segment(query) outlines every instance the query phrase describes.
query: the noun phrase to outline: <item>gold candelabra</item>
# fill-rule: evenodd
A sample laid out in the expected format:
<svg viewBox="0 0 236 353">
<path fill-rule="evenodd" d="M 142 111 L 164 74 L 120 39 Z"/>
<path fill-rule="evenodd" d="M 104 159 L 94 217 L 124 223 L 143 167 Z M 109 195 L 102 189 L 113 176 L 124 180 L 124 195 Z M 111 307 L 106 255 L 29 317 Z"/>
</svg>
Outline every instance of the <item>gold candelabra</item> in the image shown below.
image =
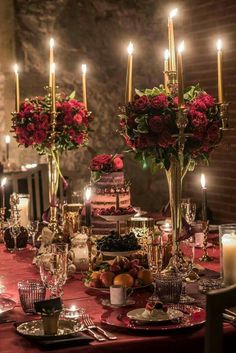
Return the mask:
<svg viewBox="0 0 236 353">
<path fill-rule="evenodd" d="M 5 217 L 6 207 L 1 207 L 0 210 L 0 241 L 3 241 L 4 237 L 4 227 Z"/>
</svg>

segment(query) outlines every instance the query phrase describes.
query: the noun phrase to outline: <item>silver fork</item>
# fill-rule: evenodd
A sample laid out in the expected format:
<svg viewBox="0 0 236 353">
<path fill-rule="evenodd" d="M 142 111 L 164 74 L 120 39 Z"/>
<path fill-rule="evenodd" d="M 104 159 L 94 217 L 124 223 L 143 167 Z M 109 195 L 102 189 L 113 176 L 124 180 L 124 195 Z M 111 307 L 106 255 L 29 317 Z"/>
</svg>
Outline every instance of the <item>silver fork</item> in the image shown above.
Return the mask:
<svg viewBox="0 0 236 353">
<path fill-rule="evenodd" d="M 79 329 L 82 331 L 83 330 L 87 331 L 90 335 L 98 341 L 101 342 L 106 341 L 106 338 L 98 334 L 88 325 L 87 320 L 87 316 L 86 314 L 82 314 L 82 329 Z"/>
<path fill-rule="evenodd" d="M 100 333 L 104 335 L 104 336 L 110 340 L 116 340 L 117 338 L 117 337 L 109 333 L 100 327 L 96 325 L 95 324 L 91 318 L 88 314 L 83 314 L 83 317 L 85 325 L 90 329 L 95 329 Z"/>
</svg>

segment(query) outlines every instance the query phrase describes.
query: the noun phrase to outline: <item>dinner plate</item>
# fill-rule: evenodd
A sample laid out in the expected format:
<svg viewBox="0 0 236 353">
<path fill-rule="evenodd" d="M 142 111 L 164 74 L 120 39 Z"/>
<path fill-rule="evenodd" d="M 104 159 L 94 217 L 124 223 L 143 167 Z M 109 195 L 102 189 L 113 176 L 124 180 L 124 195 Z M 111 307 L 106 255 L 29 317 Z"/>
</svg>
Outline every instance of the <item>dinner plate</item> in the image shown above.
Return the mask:
<svg viewBox="0 0 236 353">
<path fill-rule="evenodd" d="M 129 311 L 126 316 L 131 320 L 138 321 L 136 322 L 143 323 L 159 323 L 165 323 L 173 321 L 180 321 L 180 320 L 183 316 L 184 315 L 182 311 L 170 308 L 168 308 L 167 312 L 165 312 L 161 310 L 154 309 L 152 314 L 148 317 L 144 317 L 143 315 L 145 308 L 140 308 Z"/>
<path fill-rule="evenodd" d="M 136 214 L 134 213 L 130 214 L 116 215 L 101 215 L 101 214 L 98 216 L 104 219 L 109 222 L 125 221 L 131 218 Z"/>
<path fill-rule="evenodd" d="M 78 333 L 78 329 L 77 324 L 75 320 L 67 319 L 69 320 L 59 320 L 58 329 L 58 331 L 56 335 L 45 335 L 44 333 L 42 320 L 36 320 L 22 323 L 16 327 L 17 332 L 22 335 L 29 338 L 39 339 L 55 339 L 53 340 L 61 339 L 72 336 L 77 333 Z"/>
<path fill-rule="evenodd" d="M 125 256 L 129 256 L 138 252 L 141 249 L 136 249 L 138 250 L 122 251 L 101 251 L 103 255 L 108 257 Z"/>
<path fill-rule="evenodd" d="M 109 299 L 102 299 L 101 303 L 102 303 L 103 306 L 107 306 L 113 308 L 126 307 L 131 306 L 135 304 L 135 300 L 134 300 L 130 298 L 129 298 L 125 301 L 127 302 L 121 305 L 117 305 L 111 304 Z"/>
<path fill-rule="evenodd" d="M 16 305 L 16 303 L 12 300 L 8 298 L 6 298 L 2 296 L 0 296 L 0 314 L 6 313 L 7 312 L 13 309 Z"/>
<path fill-rule="evenodd" d="M 127 331 L 144 333 L 149 331 L 155 333 L 159 333 L 169 331 L 173 331 L 201 327 L 205 322 L 205 310 L 199 307 L 193 305 L 179 304 L 174 304 L 169 306 L 171 308 L 182 312 L 183 314 L 182 318 L 176 322 L 173 321 L 160 323 L 159 324 L 153 323 L 149 323 L 141 324 L 140 322 L 130 319 L 127 315 L 129 309 L 127 308 L 111 309 L 102 314 L 101 319 L 102 323 L 111 327 L 115 329 L 119 329 Z"/>
</svg>

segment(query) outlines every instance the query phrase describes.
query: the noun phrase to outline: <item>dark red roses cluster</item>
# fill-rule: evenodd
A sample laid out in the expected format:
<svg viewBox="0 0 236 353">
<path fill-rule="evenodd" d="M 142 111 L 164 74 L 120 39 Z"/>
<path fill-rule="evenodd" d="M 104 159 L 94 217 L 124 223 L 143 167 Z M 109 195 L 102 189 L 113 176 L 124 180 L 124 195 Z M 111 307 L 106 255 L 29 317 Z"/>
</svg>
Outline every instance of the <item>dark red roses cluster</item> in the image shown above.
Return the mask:
<svg viewBox="0 0 236 353">
<path fill-rule="evenodd" d="M 15 133 L 15 137 L 18 143 L 26 147 L 33 146 L 39 153 L 47 153 L 51 148 L 53 143 L 58 151 L 73 150 L 86 143 L 88 137 L 89 125 L 93 118 L 90 112 L 86 110 L 83 103 L 62 93 L 57 95 L 56 100 L 56 120 L 55 135 L 52 139 L 52 129 L 51 104 L 49 96 L 40 97 L 40 96 L 28 99 L 23 102 L 20 107 L 20 111 L 14 115 L 12 120 L 13 124 L 12 128 Z"/>
<path fill-rule="evenodd" d="M 178 98 L 169 94 L 159 88 L 155 88 L 142 91 L 138 91 L 132 102 L 127 104 L 120 115 L 120 129 L 123 136 L 128 147 L 137 154 L 137 158 L 143 161 L 147 161 L 151 157 L 155 162 L 166 166 L 172 155 L 177 156 L 178 151 L 177 142 L 178 129 L 176 123 L 176 109 L 178 105 Z M 208 94 L 198 86 L 190 88 L 185 94 L 185 107 L 187 114 L 188 124 L 185 130 L 189 135 L 185 142 L 184 155 L 185 161 L 193 160 L 206 159 L 209 157 L 209 153 L 214 149 L 221 139 L 220 122 L 220 116 L 218 108 L 214 101 L 213 97 Z"/>
<path fill-rule="evenodd" d="M 113 156 L 109 154 L 102 154 L 95 156 L 92 160 L 90 166 L 91 171 L 96 172 L 105 172 L 109 173 L 110 172 L 114 172 L 123 170 L 123 161 L 122 156 L 117 154 Z"/>
</svg>

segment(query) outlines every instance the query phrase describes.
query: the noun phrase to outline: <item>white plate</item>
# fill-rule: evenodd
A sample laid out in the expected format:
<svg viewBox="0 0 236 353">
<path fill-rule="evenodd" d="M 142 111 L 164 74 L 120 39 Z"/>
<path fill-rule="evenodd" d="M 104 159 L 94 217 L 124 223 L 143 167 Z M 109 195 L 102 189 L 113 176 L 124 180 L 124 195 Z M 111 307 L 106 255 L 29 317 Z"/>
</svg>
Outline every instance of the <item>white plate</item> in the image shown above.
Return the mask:
<svg viewBox="0 0 236 353">
<path fill-rule="evenodd" d="M 142 316 L 143 312 L 144 312 L 145 308 L 138 308 L 140 309 L 135 309 L 127 313 L 127 317 L 132 320 L 148 323 L 160 323 L 167 322 L 175 320 L 177 321 L 181 319 L 182 318 L 184 314 L 180 311 L 175 309 L 168 308 L 167 313 L 163 313 L 161 312 L 163 311 L 154 309 L 153 311 L 153 315 L 152 315 L 148 318 Z"/>
<path fill-rule="evenodd" d="M 125 221 L 131 218 L 136 214 L 134 213 L 130 214 L 118 215 L 100 215 L 98 216 L 104 219 L 109 222 L 112 222 Z"/>
<path fill-rule="evenodd" d="M 138 250 L 124 251 L 119 251 L 115 252 L 117 251 L 114 252 L 110 251 L 112 252 L 106 251 L 101 251 L 103 255 L 109 257 L 124 256 L 128 256 L 134 254 L 140 250 L 141 249 L 136 249 Z"/>
<path fill-rule="evenodd" d="M 107 306 L 112 308 L 116 308 L 130 306 L 135 304 L 135 300 L 128 298 L 125 304 L 121 305 L 115 305 L 111 304 L 109 299 L 102 299 L 101 303 L 102 303 L 103 306 Z"/>
<path fill-rule="evenodd" d="M 13 309 L 16 305 L 16 303 L 12 300 L 8 298 L 4 298 L 2 295 L 0 298 L 0 314 L 5 313 Z"/>
<path fill-rule="evenodd" d="M 88 282 L 85 281 L 84 283 L 85 287 L 89 289 L 98 291 L 102 293 L 110 293 L 110 288 L 108 287 L 103 288 L 101 287 L 91 287 Z M 131 288 L 134 290 L 142 289 L 145 288 L 150 287 L 151 283 L 150 285 L 145 285 L 137 287 L 128 287 Z"/>
</svg>

